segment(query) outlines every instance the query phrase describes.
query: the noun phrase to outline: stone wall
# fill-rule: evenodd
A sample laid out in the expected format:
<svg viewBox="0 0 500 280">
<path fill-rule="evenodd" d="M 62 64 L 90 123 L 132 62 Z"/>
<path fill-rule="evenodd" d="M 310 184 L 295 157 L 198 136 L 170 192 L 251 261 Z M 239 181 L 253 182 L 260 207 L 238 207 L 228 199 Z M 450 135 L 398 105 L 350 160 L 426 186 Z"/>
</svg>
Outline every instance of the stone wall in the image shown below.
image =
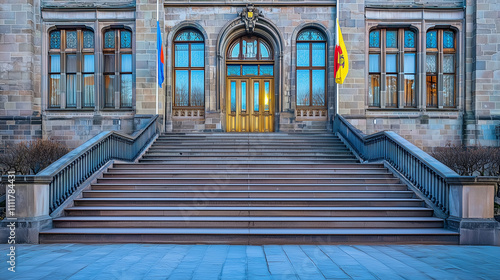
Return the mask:
<svg viewBox="0 0 500 280">
<path fill-rule="evenodd" d="M 451 8 L 449 7 L 457 8 L 455 7 L 462 8 L 465 4 L 463 0 L 366 0 L 365 3 L 367 6 L 396 7 L 402 7 L 423 8 L 421 7 L 428 8 L 433 8 L 437 7 L 444 8 Z"/>
<path fill-rule="evenodd" d="M 40 66 L 41 62 L 40 51 L 40 33 L 38 29 L 40 17 L 39 1 L 23 0 L 9 0 L 2 2 L 0 10 L 0 128 L 0 134 L 2 147 L 23 141 L 41 137 L 40 113 L 41 109 L 40 82 Z"/>
<path fill-rule="evenodd" d="M 474 122 L 470 122 L 468 127 L 474 135 L 468 139 L 468 145 L 473 145 L 500 146 L 500 140 L 496 130 L 500 125 L 500 15 L 500 2 L 488 0 L 478 0 L 476 1 L 468 1 L 470 5 L 468 8 L 468 19 L 472 21 L 472 32 L 468 33 L 469 39 L 472 43 L 471 54 L 471 78 L 472 80 L 471 85 L 472 107 Z"/>
<path fill-rule="evenodd" d="M 157 35 L 156 0 L 137 0 L 136 3 L 136 109 L 138 114 L 155 114 L 156 110 L 156 39 Z M 161 99 L 159 112 L 163 113 L 164 109 L 164 102 L 163 98 L 164 94 L 164 88 L 159 90 Z M 160 19 L 163 15 L 163 12 L 160 12 Z"/>
<path fill-rule="evenodd" d="M 93 113 L 81 114 L 57 114 L 51 113 L 43 116 L 43 129 L 45 138 L 65 143 L 68 148 L 73 149 L 77 147 L 94 136 L 103 131 L 109 131 L 114 130 L 129 134 L 134 131 L 134 118 L 132 114 L 124 115 L 108 115 L 110 116 L 94 115 Z"/>
</svg>

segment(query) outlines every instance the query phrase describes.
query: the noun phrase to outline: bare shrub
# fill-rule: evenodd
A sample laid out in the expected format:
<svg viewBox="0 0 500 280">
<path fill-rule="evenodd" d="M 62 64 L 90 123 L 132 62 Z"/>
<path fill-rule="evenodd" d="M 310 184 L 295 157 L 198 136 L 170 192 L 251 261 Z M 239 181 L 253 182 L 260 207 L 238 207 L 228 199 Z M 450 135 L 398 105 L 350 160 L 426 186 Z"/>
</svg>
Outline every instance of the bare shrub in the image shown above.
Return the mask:
<svg viewBox="0 0 500 280">
<path fill-rule="evenodd" d="M 473 147 L 469 147 L 450 145 L 445 146 L 447 147 L 440 147 L 435 149 L 431 155 L 435 158 L 455 171 L 460 175 L 465 176 L 500 176 L 500 148 L 479 146 Z"/>
<path fill-rule="evenodd" d="M 22 142 L 13 146 L 7 147 L 5 154 L 0 155 L 0 169 L 2 174 L 4 174 L 10 170 L 12 170 L 19 174 L 27 175 L 32 174 L 36 174 L 64 155 L 69 152 L 69 149 L 60 143 L 50 140 L 37 139 L 29 142 Z"/>
</svg>

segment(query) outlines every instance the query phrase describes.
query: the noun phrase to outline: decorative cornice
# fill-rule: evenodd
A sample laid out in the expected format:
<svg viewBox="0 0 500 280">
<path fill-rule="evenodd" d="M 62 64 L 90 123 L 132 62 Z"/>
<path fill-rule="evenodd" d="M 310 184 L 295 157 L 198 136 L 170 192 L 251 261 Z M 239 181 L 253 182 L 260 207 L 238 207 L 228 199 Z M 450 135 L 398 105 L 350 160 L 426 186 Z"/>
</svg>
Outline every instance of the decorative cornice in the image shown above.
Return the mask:
<svg viewBox="0 0 500 280">
<path fill-rule="evenodd" d="M 336 0 L 310 0 L 296 1 L 284 0 L 275 0 L 273 1 L 268 1 L 258 2 L 258 5 L 264 7 L 295 6 L 295 7 L 302 6 L 308 7 L 317 6 L 336 6 Z M 212 1 L 208 0 L 204 1 L 195 1 L 191 2 L 190 0 L 175 0 L 173 1 L 165 1 L 163 5 L 166 7 L 180 7 L 203 6 L 214 6 L 237 7 L 246 6 L 246 3 L 242 1 L 240 2 L 218 1 Z"/>
<path fill-rule="evenodd" d="M 135 0 L 130 2 L 112 3 L 101 3 L 89 2 L 67 3 L 42 3 L 41 8 L 42 11 L 47 10 L 79 10 L 102 10 L 106 9 L 121 10 L 135 10 L 136 6 Z"/>
</svg>

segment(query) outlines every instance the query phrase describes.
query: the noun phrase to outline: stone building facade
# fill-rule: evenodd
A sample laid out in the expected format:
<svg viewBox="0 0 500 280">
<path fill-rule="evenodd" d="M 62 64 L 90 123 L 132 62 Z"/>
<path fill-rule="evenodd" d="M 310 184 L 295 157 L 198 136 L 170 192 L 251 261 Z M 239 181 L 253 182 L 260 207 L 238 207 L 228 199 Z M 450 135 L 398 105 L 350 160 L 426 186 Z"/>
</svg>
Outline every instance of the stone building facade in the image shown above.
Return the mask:
<svg viewBox="0 0 500 280">
<path fill-rule="evenodd" d="M 500 2 L 492 0 L 410 0 L 406 1 L 382 0 L 310 0 L 200 1 L 160 1 L 159 18 L 165 61 L 165 81 L 159 91 L 159 114 L 163 116 L 165 132 L 216 132 L 220 131 L 265 132 L 315 132 L 331 130 L 331 120 L 336 113 L 341 114 L 359 129 L 368 134 L 383 130 L 395 131 L 424 150 L 448 144 L 499 146 L 500 106 Z M 48 0 L 7 0 L 2 3 L 0 14 L 0 132 L 3 148 L 12 143 L 40 137 L 63 141 L 72 149 L 103 130 L 118 130 L 129 133 L 139 128 L 144 119 L 156 113 L 156 62 L 157 0 L 118 1 Z M 335 20 L 337 7 L 343 36 L 348 52 L 350 69 L 346 81 L 336 90 L 334 79 Z"/>
</svg>

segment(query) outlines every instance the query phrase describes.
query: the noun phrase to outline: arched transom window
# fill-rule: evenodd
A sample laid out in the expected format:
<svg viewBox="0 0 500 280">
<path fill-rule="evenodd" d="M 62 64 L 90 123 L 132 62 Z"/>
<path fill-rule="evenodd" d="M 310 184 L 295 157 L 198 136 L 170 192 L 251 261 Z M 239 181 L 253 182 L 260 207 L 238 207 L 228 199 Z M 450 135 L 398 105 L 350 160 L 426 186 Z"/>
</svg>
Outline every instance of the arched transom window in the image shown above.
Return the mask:
<svg viewBox="0 0 500 280">
<path fill-rule="evenodd" d="M 204 45 L 204 39 L 201 33 L 192 29 L 182 30 L 176 34 L 174 41 L 174 86 L 175 90 L 174 99 L 174 106 L 179 107 L 202 107 L 204 104 Z"/>
<path fill-rule="evenodd" d="M 227 56 L 229 60 L 273 60 L 271 48 L 268 43 L 264 40 L 255 36 L 251 37 L 246 36 L 235 40 L 229 48 Z"/>
<path fill-rule="evenodd" d="M 326 36 L 321 32 L 315 29 L 305 29 L 300 32 L 297 38 L 297 106 L 305 106 L 326 107 Z"/>
</svg>

